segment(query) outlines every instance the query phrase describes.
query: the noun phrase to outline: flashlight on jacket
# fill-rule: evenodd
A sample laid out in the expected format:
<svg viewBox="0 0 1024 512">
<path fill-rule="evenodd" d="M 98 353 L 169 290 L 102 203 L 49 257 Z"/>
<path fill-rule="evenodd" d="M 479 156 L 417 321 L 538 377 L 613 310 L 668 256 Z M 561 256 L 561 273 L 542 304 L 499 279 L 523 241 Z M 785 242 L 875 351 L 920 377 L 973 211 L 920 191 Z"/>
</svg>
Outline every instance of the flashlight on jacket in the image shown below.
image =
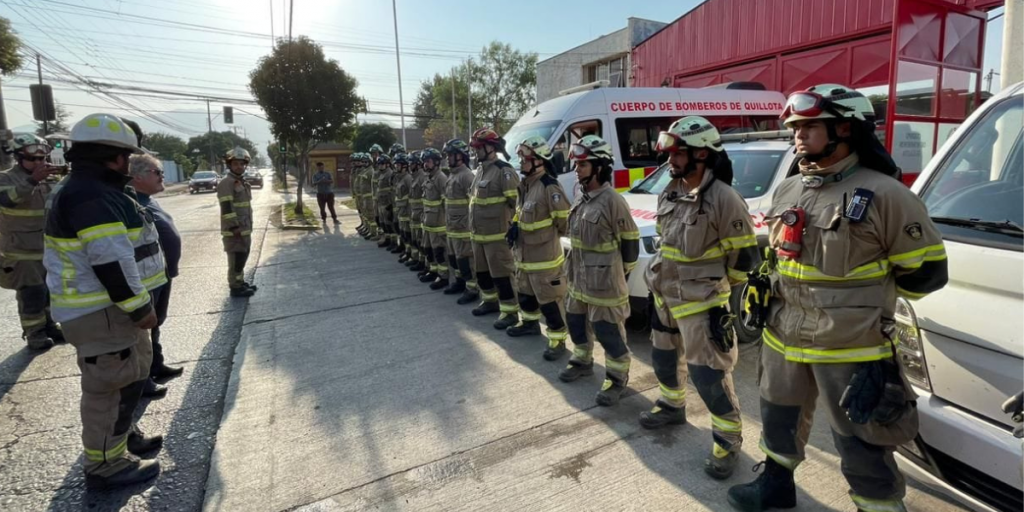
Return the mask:
<svg viewBox="0 0 1024 512">
<path fill-rule="evenodd" d="M 780 219 L 783 225 L 780 243 L 778 250 L 778 255 L 790 259 L 795 259 L 799 258 L 802 247 L 802 240 L 806 219 L 806 213 L 804 209 L 799 207 L 794 207 L 788 209 L 781 214 Z"/>
</svg>

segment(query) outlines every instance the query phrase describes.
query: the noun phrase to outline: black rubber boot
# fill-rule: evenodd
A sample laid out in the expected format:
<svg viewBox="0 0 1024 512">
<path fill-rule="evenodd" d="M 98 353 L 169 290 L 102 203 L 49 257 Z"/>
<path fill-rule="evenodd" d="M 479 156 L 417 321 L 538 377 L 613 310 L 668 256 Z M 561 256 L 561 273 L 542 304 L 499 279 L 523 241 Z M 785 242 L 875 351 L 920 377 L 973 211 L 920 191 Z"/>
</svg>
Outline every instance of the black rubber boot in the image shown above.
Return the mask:
<svg viewBox="0 0 1024 512">
<path fill-rule="evenodd" d="M 449 284 L 449 277 L 443 277 L 439 276 L 434 282 L 430 284 L 430 289 L 435 291 L 445 289 Z"/>
<path fill-rule="evenodd" d="M 610 379 L 606 379 L 601 389 L 597 394 L 595 398 L 597 405 L 607 407 L 617 405 L 622 395 L 626 388 L 624 384 Z"/>
<path fill-rule="evenodd" d="M 383 237 L 378 243 L 377 246 L 380 248 L 386 248 L 390 243 L 389 239 L 387 237 Z"/>
<path fill-rule="evenodd" d="M 493 327 L 498 330 L 505 331 L 511 327 L 516 326 L 519 322 L 519 318 L 517 313 L 502 313 L 498 320 L 494 322 Z"/>
<path fill-rule="evenodd" d="M 473 316 L 483 316 L 488 314 L 500 312 L 500 307 L 498 301 L 484 301 L 478 306 L 472 310 Z"/>
<path fill-rule="evenodd" d="M 404 245 L 400 243 L 396 243 L 398 244 L 393 244 L 393 246 L 390 250 L 389 252 L 393 254 L 398 254 L 404 252 Z"/>
<path fill-rule="evenodd" d="M 161 364 L 150 372 L 150 376 L 155 383 L 162 384 L 170 380 L 178 377 L 182 375 L 184 371 L 183 367 L 170 367 L 165 364 Z"/>
<path fill-rule="evenodd" d="M 128 451 L 137 456 L 142 456 L 151 452 L 158 450 L 162 447 L 164 439 L 162 435 L 147 436 L 139 429 L 137 425 L 133 425 L 131 431 L 128 436 L 127 443 L 127 447 Z"/>
<path fill-rule="evenodd" d="M 729 478 L 733 473 L 739 461 L 739 451 L 730 451 L 722 457 L 718 457 L 716 453 L 720 450 L 725 451 L 716 444 L 713 449 L 711 454 L 705 459 L 704 468 L 705 473 L 714 479 L 719 480 L 724 480 Z"/>
<path fill-rule="evenodd" d="M 396 262 L 404 264 L 407 263 L 410 259 L 410 257 L 408 253 L 403 253 Z"/>
<path fill-rule="evenodd" d="M 475 302 L 479 300 L 479 296 L 478 292 L 471 290 L 467 288 L 463 293 L 457 300 L 457 304 L 462 305 L 469 304 Z"/>
<path fill-rule="evenodd" d="M 255 292 L 249 288 L 245 287 L 239 287 L 235 288 L 230 288 L 230 297 L 238 297 L 242 298 L 254 296 Z"/>
<path fill-rule="evenodd" d="M 464 279 L 460 277 L 457 277 L 454 282 L 450 284 L 447 288 L 445 288 L 443 293 L 446 295 L 451 295 L 460 294 L 466 290 L 466 283 Z"/>
<path fill-rule="evenodd" d="M 157 384 L 151 379 L 146 378 L 146 385 L 142 393 L 142 397 L 148 398 L 155 400 L 163 399 L 167 395 L 168 389 L 166 386 Z"/>
<path fill-rule="evenodd" d="M 567 349 L 564 343 L 560 343 L 554 347 L 548 346 L 543 353 L 543 358 L 548 361 L 554 361 L 562 357 L 567 351 Z"/>
<path fill-rule="evenodd" d="M 422 283 L 434 283 L 439 276 L 435 273 L 431 272 L 427 272 L 418 279 Z"/>
<path fill-rule="evenodd" d="M 65 343 L 66 341 L 62 330 L 60 326 L 51 319 L 48 319 L 45 329 L 47 336 L 52 339 L 53 342 L 57 344 Z"/>
<path fill-rule="evenodd" d="M 124 455 L 133 463 L 131 465 L 112 475 L 105 477 L 93 475 L 86 475 L 86 487 L 94 489 L 107 489 L 117 487 L 122 487 L 151 480 L 160 474 L 160 466 L 157 460 L 142 460 L 131 454 Z"/>
<path fill-rule="evenodd" d="M 788 509 L 796 507 L 796 492 L 793 472 L 769 458 L 753 467 L 754 473 L 763 465 L 765 469 L 754 482 L 733 486 L 728 491 L 727 498 L 729 503 L 735 508 L 744 512 L 759 512 L 771 509 Z"/>
<path fill-rule="evenodd" d="M 410 271 L 419 272 L 426 270 L 426 266 L 424 262 L 420 260 L 416 260 L 409 268 Z"/>
<path fill-rule="evenodd" d="M 686 418 L 685 407 L 679 408 L 671 406 L 660 400 L 658 400 L 652 410 L 640 413 L 639 422 L 641 426 L 648 429 L 657 429 L 669 425 L 683 425 L 687 422 Z"/>
<path fill-rule="evenodd" d="M 507 328 L 506 333 L 508 336 L 512 337 L 533 336 L 541 334 L 540 322 L 536 320 L 525 320 L 517 325 Z"/>
<path fill-rule="evenodd" d="M 559 375 L 559 380 L 566 383 L 573 382 L 583 377 L 593 375 L 593 363 L 586 364 L 578 363 L 570 361 L 566 368 L 561 371 Z"/>
</svg>

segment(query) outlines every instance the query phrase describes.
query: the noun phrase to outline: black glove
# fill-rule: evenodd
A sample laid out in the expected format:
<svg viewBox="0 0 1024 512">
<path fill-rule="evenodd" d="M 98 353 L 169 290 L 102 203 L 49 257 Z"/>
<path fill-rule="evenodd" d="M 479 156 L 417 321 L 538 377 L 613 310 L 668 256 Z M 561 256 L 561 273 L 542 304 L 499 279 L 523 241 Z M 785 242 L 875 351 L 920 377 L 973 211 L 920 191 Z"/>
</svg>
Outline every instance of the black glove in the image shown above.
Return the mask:
<svg viewBox="0 0 1024 512">
<path fill-rule="evenodd" d="M 719 306 L 709 309 L 709 326 L 712 341 L 720 352 L 727 353 L 734 347 L 734 332 L 732 328 L 732 322 L 735 316 L 730 314 L 725 307 Z"/>
<path fill-rule="evenodd" d="M 519 230 L 518 222 L 510 222 L 509 227 L 506 233 L 505 238 L 510 248 L 513 248 L 518 238 Z"/>
<path fill-rule="evenodd" d="M 861 363 L 852 377 L 840 400 L 839 406 L 846 409 L 848 418 L 855 424 L 865 424 L 871 421 L 883 426 L 892 424 L 899 420 L 908 408 L 908 399 L 905 387 L 899 372 L 899 368 L 894 359 Z"/>
</svg>

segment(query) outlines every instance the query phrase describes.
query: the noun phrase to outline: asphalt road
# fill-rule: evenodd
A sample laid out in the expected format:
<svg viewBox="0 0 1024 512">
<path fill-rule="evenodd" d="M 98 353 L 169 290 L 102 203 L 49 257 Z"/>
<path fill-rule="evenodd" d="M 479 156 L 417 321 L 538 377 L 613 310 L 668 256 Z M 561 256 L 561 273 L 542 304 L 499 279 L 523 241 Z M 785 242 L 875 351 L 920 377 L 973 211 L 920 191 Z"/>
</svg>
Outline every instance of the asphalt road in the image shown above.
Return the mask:
<svg viewBox="0 0 1024 512">
<path fill-rule="evenodd" d="M 180 278 L 176 279 L 164 339 L 169 361 L 187 368 L 184 377 L 171 382 L 169 397 L 149 404 L 140 423 L 143 429 L 169 436 L 160 458 L 165 470 L 156 483 L 110 493 L 86 492 L 81 475 L 78 404 L 80 394 L 73 348 L 64 345 L 33 358 L 21 347 L 13 292 L 0 291 L 0 336 L 0 510 L 222 510 L 269 511 L 404 510 L 730 510 L 724 499 L 727 486 L 754 478 L 748 469 L 763 457 L 757 448 L 760 426 L 754 377 L 757 346 L 744 347 L 735 375 L 746 437 L 740 471 L 723 484 L 705 478 L 700 466 L 711 444 L 709 415 L 691 387 L 687 426 L 664 432 L 643 431 L 635 419 L 658 398 L 646 332 L 630 333 L 634 362 L 628 396 L 615 408 L 596 407 L 593 401 L 602 373 L 567 386 L 556 379 L 564 361 L 552 363 L 540 358 L 545 342 L 541 337 L 512 339 L 490 327 L 493 318 L 474 318 L 451 298 L 429 290 L 391 256 L 354 234 L 354 211 L 339 210 L 344 225 L 313 232 L 282 231 L 269 223 L 270 207 L 283 201 L 281 195 L 269 190 L 257 193 L 253 264 L 259 293 L 249 301 L 227 298 L 216 202 L 212 194 L 171 196 L 159 200 L 173 215 L 186 243 Z M 823 416 L 815 427 L 807 460 L 798 471 L 800 510 L 853 510 Z M 912 486 L 906 502 L 911 510 L 948 511 L 961 509 Z"/>
</svg>

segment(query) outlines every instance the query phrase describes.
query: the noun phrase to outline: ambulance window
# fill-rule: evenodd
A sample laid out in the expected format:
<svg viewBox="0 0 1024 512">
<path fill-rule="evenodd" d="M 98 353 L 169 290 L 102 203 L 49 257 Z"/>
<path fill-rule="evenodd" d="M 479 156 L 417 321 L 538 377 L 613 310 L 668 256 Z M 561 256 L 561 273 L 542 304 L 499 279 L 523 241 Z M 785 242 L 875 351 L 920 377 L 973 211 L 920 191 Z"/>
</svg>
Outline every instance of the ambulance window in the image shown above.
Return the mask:
<svg viewBox="0 0 1024 512">
<path fill-rule="evenodd" d="M 587 135 L 596 135 L 604 137 L 600 120 L 588 120 L 574 123 L 568 127 L 558 140 L 553 148 L 553 159 L 556 167 L 560 173 L 570 172 L 571 168 L 568 156 L 568 152 L 571 145 L 582 138 Z"/>
<path fill-rule="evenodd" d="M 664 159 L 660 159 L 654 149 L 655 143 L 660 132 L 667 129 L 675 119 L 671 118 L 620 118 L 615 121 L 620 151 L 623 163 L 626 168 L 657 166 Z"/>
</svg>

